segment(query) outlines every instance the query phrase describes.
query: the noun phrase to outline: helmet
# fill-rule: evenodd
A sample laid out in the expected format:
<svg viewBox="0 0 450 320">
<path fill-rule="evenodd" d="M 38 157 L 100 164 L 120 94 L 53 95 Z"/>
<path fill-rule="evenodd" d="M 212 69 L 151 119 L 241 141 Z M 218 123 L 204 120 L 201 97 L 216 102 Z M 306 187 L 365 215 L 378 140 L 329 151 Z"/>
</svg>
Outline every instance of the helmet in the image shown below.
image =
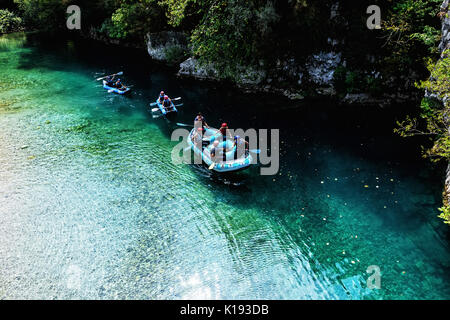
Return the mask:
<svg viewBox="0 0 450 320">
<path fill-rule="evenodd" d="M 164 96 L 164 100 L 168 100 L 169 97 L 166 95 Z"/>
<path fill-rule="evenodd" d="M 234 136 L 235 141 L 236 140 L 239 140 L 240 138 L 240 136 L 238 135 L 236 136 Z"/>
<path fill-rule="evenodd" d="M 222 128 L 227 127 L 227 123 L 222 123 L 221 127 L 224 127 Z"/>
<path fill-rule="evenodd" d="M 216 139 L 213 143 L 213 144 L 216 148 L 219 144 L 219 141 L 217 140 Z"/>
</svg>

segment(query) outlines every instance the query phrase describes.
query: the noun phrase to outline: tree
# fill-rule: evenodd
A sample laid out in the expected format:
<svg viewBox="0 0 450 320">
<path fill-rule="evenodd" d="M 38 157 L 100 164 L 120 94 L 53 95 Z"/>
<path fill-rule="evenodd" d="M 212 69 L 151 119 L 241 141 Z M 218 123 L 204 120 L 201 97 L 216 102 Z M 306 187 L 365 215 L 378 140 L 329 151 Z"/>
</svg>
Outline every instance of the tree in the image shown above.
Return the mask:
<svg viewBox="0 0 450 320">
<path fill-rule="evenodd" d="M 21 30 L 22 28 L 22 19 L 14 14 L 8 10 L 1 10 L 0 8 L 0 34 L 5 33 L 7 33 Z"/>
<path fill-rule="evenodd" d="M 395 130 L 403 137 L 422 135 L 433 137 L 434 141 L 433 146 L 424 152 L 424 156 L 431 158 L 435 162 L 443 159 L 450 162 L 450 48 L 443 53 L 442 57 L 435 66 L 430 60 L 428 67 L 431 74 L 429 79 L 416 85 L 419 88 L 425 90 L 427 96 L 422 100 L 421 107 L 421 120 L 408 118 L 406 121 L 398 122 L 399 128 Z M 450 207 L 448 203 L 440 209 L 442 213 L 440 217 L 447 221 L 445 222 L 450 224 Z"/>
</svg>

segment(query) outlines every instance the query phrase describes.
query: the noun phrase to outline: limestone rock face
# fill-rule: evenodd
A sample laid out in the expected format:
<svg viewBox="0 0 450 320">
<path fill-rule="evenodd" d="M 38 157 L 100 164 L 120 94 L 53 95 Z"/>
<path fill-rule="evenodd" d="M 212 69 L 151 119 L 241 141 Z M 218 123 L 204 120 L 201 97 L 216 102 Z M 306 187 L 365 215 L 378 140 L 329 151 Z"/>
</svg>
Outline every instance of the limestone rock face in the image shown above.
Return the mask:
<svg viewBox="0 0 450 320">
<path fill-rule="evenodd" d="M 206 65 L 200 64 L 198 60 L 193 57 L 191 57 L 186 60 L 180 64 L 180 68 L 177 75 L 184 76 L 188 76 L 193 77 L 198 79 L 211 80 L 220 80 L 221 78 L 219 72 L 212 63 Z M 262 70 L 255 69 L 247 66 L 248 67 L 240 67 L 236 77 L 235 81 L 238 86 L 256 86 L 261 84 L 265 80 L 267 75 L 266 71 Z"/>
<path fill-rule="evenodd" d="M 186 60 L 180 64 L 180 68 L 177 74 L 183 76 L 188 76 L 193 77 L 199 79 L 204 79 L 213 80 L 218 78 L 218 72 L 212 64 L 204 66 L 205 65 L 200 65 L 199 61 L 193 57 L 191 57 Z"/>
<path fill-rule="evenodd" d="M 147 49 L 150 56 L 154 59 L 160 61 L 166 61 L 167 59 L 166 55 L 168 50 L 175 48 L 179 48 L 183 50 L 188 51 L 188 42 L 187 38 L 185 34 L 181 32 L 167 31 L 155 33 L 148 33 L 146 37 Z"/>
<path fill-rule="evenodd" d="M 308 72 L 311 80 L 316 84 L 323 86 L 327 86 L 332 87 L 332 83 L 335 70 L 340 65 L 341 61 L 341 53 L 329 52 L 328 53 L 320 52 L 320 53 L 313 55 L 310 58 L 306 66 Z"/>
<path fill-rule="evenodd" d="M 447 12 L 447 14 L 443 16 L 442 23 L 442 38 L 439 47 L 439 49 L 441 53 L 446 49 L 450 49 L 450 18 L 448 8 L 449 10 L 449 0 L 445 0 L 441 6 L 441 11 L 443 12 Z"/>
</svg>

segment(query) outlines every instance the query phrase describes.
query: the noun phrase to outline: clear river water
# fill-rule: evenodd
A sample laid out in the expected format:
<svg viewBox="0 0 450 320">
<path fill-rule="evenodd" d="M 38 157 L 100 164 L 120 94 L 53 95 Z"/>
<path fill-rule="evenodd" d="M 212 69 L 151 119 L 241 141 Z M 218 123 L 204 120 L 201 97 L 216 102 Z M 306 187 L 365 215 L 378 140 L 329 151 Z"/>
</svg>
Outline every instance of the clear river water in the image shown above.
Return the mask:
<svg viewBox="0 0 450 320">
<path fill-rule="evenodd" d="M 408 107 L 383 108 L 333 106 L 331 102 L 293 103 L 272 95 L 244 94 L 224 85 L 176 78 L 171 71 L 150 61 L 145 51 L 112 47 L 90 41 L 48 39 L 36 34 L 13 34 L 0 37 L 0 299 L 51 299 L 450 299 L 450 263 L 449 230 L 437 216 L 441 201 L 443 168 L 421 158 L 420 140 L 399 138 L 393 132 L 395 121 L 404 118 Z M 226 120 L 232 128 L 280 128 L 280 172 L 274 176 L 260 176 L 258 166 L 229 176 L 217 176 L 201 166 L 171 164 L 171 149 L 178 143 L 169 140 L 177 122 L 191 123 L 196 111 L 202 111 L 210 125 L 216 126 Z M 173 97 L 182 96 L 184 104 L 175 122 L 152 118 L 148 105 L 163 88 Z M 94 78 L 124 70 L 123 82 L 133 86 L 133 95 L 126 97 L 108 93 Z M 368 267 L 375 265 L 381 269 L 381 289 L 367 288 Z"/>
</svg>

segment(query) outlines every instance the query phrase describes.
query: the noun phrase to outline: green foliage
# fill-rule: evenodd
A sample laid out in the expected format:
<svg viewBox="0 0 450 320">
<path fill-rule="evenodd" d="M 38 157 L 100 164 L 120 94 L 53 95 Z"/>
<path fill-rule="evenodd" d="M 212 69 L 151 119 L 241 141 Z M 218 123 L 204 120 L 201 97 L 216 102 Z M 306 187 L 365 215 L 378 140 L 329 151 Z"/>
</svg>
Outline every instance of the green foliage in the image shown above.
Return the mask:
<svg viewBox="0 0 450 320">
<path fill-rule="evenodd" d="M 55 28 L 60 28 L 65 26 L 66 20 L 61 18 L 66 16 L 65 11 L 68 5 L 65 1 L 55 0 L 14 0 L 20 11 L 25 24 L 30 28 L 36 28 L 46 30 L 51 30 Z"/>
<path fill-rule="evenodd" d="M 421 115 L 422 121 L 415 119 L 408 118 L 404 121 L 398 123 L 399 127 L 396 132 L 405 137 L 417 135 L 424 135 L 434 137 L 434 145 L 429 149 L 425 150 L 424 156 L 431 158 L 431 160 L 436 161 L 443 159 L 450 161 L 450 134 L 449 130 L 450 124 L 450 59 L 448 49 L 443 58 L 434 65 L 430 62 L 428 68 L 431 74 L 429 79 L 418 84 L 417 87 L 424 90 L 433 96 L 430 98 L 423 98 L 421 105 Z"/>
<path fill-rule="evenodd" d="M 395 2 L 386 22 L 383 26 L 386 41 L 386 45 L 389 53 L 385 59 L 386 67 L 390 68 L 394 65 L 402 71 L 410 68 L 414 68 L 416 63 L 422 65 L 424 56 L 425 57 L 430 53 L 436 53 L 437 42 L 439 41 L 440 30 L 439 21 L 436 17 L 439 11 L 441 0 L 403 0 Z"/>
<path fill-rule="evenodd" d="M 280 20 L 271 1 L 264 2 L 253 0 L 245 3 L 235 0 L 219 0 L 217 1 L 212 1 L 202 21 L 193 31 L 191 39 L 194 54 L 199 57 L 201 62 L 207 63 L 213 61 L 222 74 L 231 76 L 238 71 L 240 65 L 254 65 L 258 63 L 259 59 L 264 58 L 263 52 L 264 44 L 268 43 L 269 36 L 273 25 Z"/>
<path fill-rule="evenodd" d="M 13 13 L 8 10 L 1 10 L 0 8 L 0 34 L 5 33 L 20 31 L 22 28 L 22 18 L 18 17 Z"/>
<path fill-rule="evenodd" d="M 188 58 L 188 52 L 186 52 L 186 50 L 181 47 L 177 46 L 173 46 L 168 48 L 165 50 L 166 59 L 167 63 L 171 66 L 174 66 L 180 63 Z"/>
<path fill-rule="evenodd" d="M 106 33 L 109 37 L 118 39 L 135 38 L 143 39 L 143 36 L 148 32 L 157 31 L 166 25 L 163 18 L 163 12 L 156 0 L 142 0 L 140 1 L 120 0 L 117 7 L 112 14 L 110 18 L 106 19 L 102 25 L 99 31 Z"/>
<path fill-rule="evenodd" d="M 166 15 L 169 20 L 168 24 L 175 27 L 179 26 L 185 17 L 186 15 L 186 10 L 189 4 L 194 4 L 198 1 L 194 0 L 162 0 L 157 3 L 166 9 Z"/>
<path fill-rule="evenodd" d="M 448 206 L 444 206 L 440 208 L 439 209 L 439 210 L 441 213 L 438 217 L 444 220 L 444 223 L 449 224 L 450 224 L 450 206 L 446 205 Z"/>
<path fill-rule="evenodd" d="M 342 94 L 351 93 L 368 92 L 375 96 L 381 94 L 383 90 L 383 85 L 381 80 L 371 75 L 369 75 L 362 71 L 353 71 L 343 66 L 338 66 L 335 71 L 333 77 L 333 83 L 335 88 L 337 92 Z"/>
</svg>

